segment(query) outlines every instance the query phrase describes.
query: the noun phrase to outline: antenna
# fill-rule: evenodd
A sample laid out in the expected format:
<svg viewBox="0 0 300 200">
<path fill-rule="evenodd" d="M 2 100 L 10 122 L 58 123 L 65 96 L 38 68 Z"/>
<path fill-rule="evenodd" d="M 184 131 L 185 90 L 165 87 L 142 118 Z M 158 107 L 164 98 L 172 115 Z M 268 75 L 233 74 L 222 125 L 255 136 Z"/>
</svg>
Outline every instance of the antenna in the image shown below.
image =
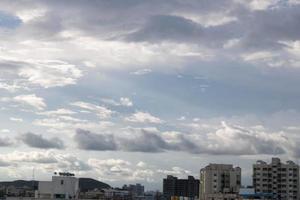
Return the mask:
<svg viewBox="0 0 300 200">
<path fill-rule="evenodd" d="M 34 182 L 35 178 L 35 168 L 33 166 L 32 175 L 32 179 Z"/>
<path fill-rule="evenodd" d="M 35 190 L 35 169 L 33 166 L 32 175 L 32 189 Z"/>
</svg>

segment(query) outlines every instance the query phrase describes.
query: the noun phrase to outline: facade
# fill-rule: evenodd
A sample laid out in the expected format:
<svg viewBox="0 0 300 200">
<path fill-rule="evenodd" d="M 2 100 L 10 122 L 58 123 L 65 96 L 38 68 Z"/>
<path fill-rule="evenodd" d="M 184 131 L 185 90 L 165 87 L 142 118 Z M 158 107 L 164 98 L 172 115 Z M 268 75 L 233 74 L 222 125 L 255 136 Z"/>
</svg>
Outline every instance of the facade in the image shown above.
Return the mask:
<svg viewBox="0 0 300 200">
<path fill-rule="evenodd" d="M 142 196 L 144 195 L 144 186 L 138 183 L 134 185 L 131 184 L 127 186 L 128 185 L 124 185 L 122 189 L 129 191 L 130 193 L 133 197 Z"/>
<path fill-rule="evenodd" d="M 233 167 L 233 165 L 221 164 L 211 164 L 200 170 L 200 200 L 214 200 L 221 199 L 219 200 L 228 199 L 226 200 L 236 199 L 238 196 L 239 190 L 241 186 L 241 167 Z"/>
<path fill-rule="evenodd" d="M 74 174 L 66 173 L 59 173 L 59 175 L 52 176 L 52 181 L 40 181 L 38 187 L 35 197 L 39 199 L 74 199 L 78 198 L 79 192 L 79 179 L 74 176 Z"/>
<path fill-rule="evenodd" d="M 173 197 L 186 197 L 190 199 L 195 199 L 199 197 L 199 180 L 196 179 L 192 176 L 188 176 L 188 179 L 179 179 L 176 177 L 169 175 L 168 175 L 166 179 L 163 180 L 163 192 L 164 196 L 168 199 L 170 199 Z"/>
<path fill-rule="evenodd" d="M 269 164 L 265 162 L 260 160 L 256 162 L 253 166 L 253 185 L 256 193 L 271 194 L 273 199 L 290 200 L 298 200 L 299 198 L 299 165 L 298 165 L 291 161 L 287 161 L 286 163 L 282 163 L 279 158 L 272 158 L 272 162 Z"/>
</svg>

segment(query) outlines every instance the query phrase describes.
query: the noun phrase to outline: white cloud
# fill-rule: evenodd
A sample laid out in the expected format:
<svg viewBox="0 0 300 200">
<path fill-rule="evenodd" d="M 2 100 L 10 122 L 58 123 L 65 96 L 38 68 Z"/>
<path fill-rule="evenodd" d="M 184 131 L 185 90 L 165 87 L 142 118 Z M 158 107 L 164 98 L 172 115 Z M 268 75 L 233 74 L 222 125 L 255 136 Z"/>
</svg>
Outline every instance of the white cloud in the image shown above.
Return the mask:
<svg viewBox="0 0 300 200">
<path fill-rule="evenodd" d="M 250 53 L 242 55 L 242 58 L 246 61 L 250 61 L 265 60 L 269 60 L 275 56 L 273 53 L 266 51 L 260 51 L 262 52 L 258 52 Z"/>
<path fill-rule="evenodd" d="M 188 170 L 184 169 L 180 167 L 175 167 L 177 166 L 171 168 L 173 169 L 170 170 L 166 170 L 158 169 L 157 172 L 160 173 L 164 174 L 165 175 L 173 175 L 183 177 L 187 175 L 189 175 L 192 173 Z"/>
<path fill-rule="evenodd" d="M 30 94 L 26 95 L 20 95 L 13 97 L 13 101 L 21 104 L 25 106 L 29 106 L 37 109 L 38 110 L 44 110 L 47 106 L 42 97 L 39 97 L 34 94 Z"/>
<path fill-rule="evenodd" d="M 27 63 L 31 66 L 21 68 L 19 74 L 19 76 L 26 78 L 27 78 L 30 83 L 36 84 L 46 88 L 75 84 L 78 78 L 82 77 L 82 73 L 76 66 L 63 61 L 57 60 L 32 60 Z"/>
<path fill-rule="evenodd" d="M 129 107 L 133 106 L 133 102 L 129 99 L 131 98 L 125 97 L 121 97 L 119 101 L 113 100 L 115 99 L 103 98 L 101 100 L 102 102 L 110 105 L 117 106 L 122 106 Z"/>
<path fill-rule="evenodd" d="M 22 118 L 10 117 L 9 119 L 12 121 L 19 122 L 23 122 L 23 119 Z"/>
<path fill-rule="evenodd" d="M 135 113 L 130 116 L 125 118 L 126 121 L 140 123 L 153 123 L 160 124 L 164 122 L 164 121 L 159 118 L 152 115 L 150 113 L 138 111 L 138 112 Z"/>
<path fill-rule="evenodd" d="M 150 69 L 140 69 L 134 72 L 131 72 L 131 74 L 138 75 L 144 75 L 152 72 L 152 70 Z"/>
<path fill-rule="evenodd" d="M 129 98 L 125 97 L 121 97 L 120 100 L 120 104 L 123 106 L 129 107 L 133 106 L 133 103 Z"/>
<path fill-rule="evenodd" d="M 75 112 L 74 111 L 62 108 L 59 109 L 50 111 L 47 111 L 36 113 L 40 115 L 50 116 L 65 115 L 72 115 L 77 113 Z"/>
<path fill-rule="evenodd" d="M 22 88 L 23 88 L 23 87 L 15 83 L 11 84 L 6 83 L 4 82 L 0 82 L 0 89 L 3 89 L 8 91 L 12 93 L 13 93 Z"/>
<path fill-rule="evenodd" d="M 113 113 L 113 111 L 103 106 L 100 106 L 86 102 L 78 101 L 79 102 L 74 102 L 70 104 L 73 106 L 75 106 L 89 111 L 93 112 L 101 119 L 105 119 L 110 118 Z"/>
<path fill-rule="evenodd" d="M 145 162 L 141 161 L 137 163 L 137 167 L 143 168 L 147 167 L 147 164 Z"/>
</svg>

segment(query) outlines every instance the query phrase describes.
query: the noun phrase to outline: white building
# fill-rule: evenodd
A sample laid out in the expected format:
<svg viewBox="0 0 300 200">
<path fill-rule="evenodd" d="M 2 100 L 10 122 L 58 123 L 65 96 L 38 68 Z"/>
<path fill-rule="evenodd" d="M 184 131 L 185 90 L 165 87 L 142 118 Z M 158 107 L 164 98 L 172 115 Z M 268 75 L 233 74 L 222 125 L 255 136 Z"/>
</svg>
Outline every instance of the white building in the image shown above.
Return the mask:
<svg viewBox="0 0 300 200">
<path fill-rule="evenodd" d="M 73 199 L 78 198 L 79 192 L 79 179 L 74 176 L 74 174 L 68 173 L 59 173 L 58 175 L 52 176 L 52 181 L 40 181 L 38 187 L 38 189 L 35 196 L 37 199 Z"/>
<path fill-rule="evenodd" d="M 265 162 L 260 160 L 256 162 L 253 166 L 253 185 L 256 193 L 268 194 L 272 194 L 272 199 L 291 200 L 296 200 L 300 199 L 299 194 L 299 165 L 298 165 L 291 161 L 287 161 L 286 163 L 282 163 L 279 158 L 272 158 L 272 162 L 269 164 Z"/>
<path fill-rule="evenodd" d="M 221 200 L 225 199 L 230 200 L 238 198 L 239 189 L 241 185 L 241 167 L 235 167 L 235 169 L 232 165 L 222 164 L 211 164 L 200 170 L 200 188 L 199 192 L 200 192 L 199 196 L 200 200 L 216 200 L 220 199 Z"/>
</svg>

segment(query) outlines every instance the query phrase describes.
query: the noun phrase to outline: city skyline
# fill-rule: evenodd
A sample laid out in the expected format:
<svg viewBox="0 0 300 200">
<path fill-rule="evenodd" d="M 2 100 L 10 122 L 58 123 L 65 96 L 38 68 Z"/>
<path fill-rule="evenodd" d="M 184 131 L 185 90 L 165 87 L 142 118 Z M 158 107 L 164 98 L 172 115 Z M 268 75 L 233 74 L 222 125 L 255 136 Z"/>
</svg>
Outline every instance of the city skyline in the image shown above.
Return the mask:
<svg viewBox="0 0 300 200">
<path fill-rule="evenodd" d="M 300 0 L 215 0 L 186 0 L 148 0 L 74 1 L 54 0 L 20 1 L 2 0 L 0 7 L 0 180 L 31 179 L 34 169 L 36 179 L 45 180 L 56 171 L 70 171 L 79 176 L 94 178 L 114 186 L 120 186 L 124 183 L 140 183 L 153 190 L 162 188 L 161 177 L 168 175 L 183 177 L 191 175 L 199 178 L 199 170 L 210 163 L 232 164 L 242 168 L 242 185 L 252 185 L 252 164 L 259 160 L 268 160 L 272 157 L 279 157 L 283 160 L 294 160 L 298 165 L 300 156 L 299 138 L 300 122 L 300 34 Z"/>
</svg>

